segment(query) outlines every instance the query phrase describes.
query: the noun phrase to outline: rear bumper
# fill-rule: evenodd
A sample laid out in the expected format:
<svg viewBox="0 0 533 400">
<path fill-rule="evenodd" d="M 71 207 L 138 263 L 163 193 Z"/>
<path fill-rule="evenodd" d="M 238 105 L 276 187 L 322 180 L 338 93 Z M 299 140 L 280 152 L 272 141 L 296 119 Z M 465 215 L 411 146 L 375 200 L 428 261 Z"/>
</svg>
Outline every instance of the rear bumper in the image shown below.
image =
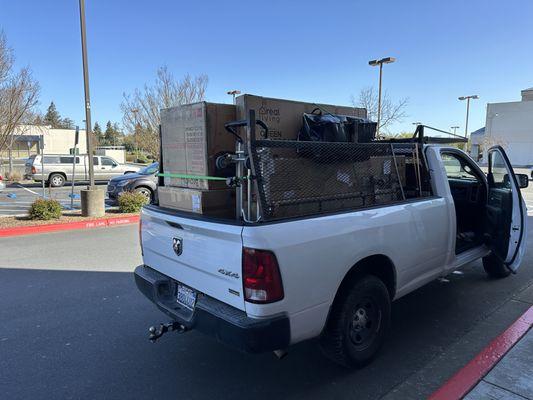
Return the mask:
<svg viewBox="0 0 533 400">
<path fill-rule="evenodd" d="M 162 311 L 174 320 L 180 323 L 189 329 L 195 329 L 215 338 L 225 344 L 245 352 L 254 353 L 259 353 L 288 348 L 290 341 L 290 327 L 289 320 L 285 315 L 266 319 L 257 319 L 248 317 L 246 313 L 206 295 L 199 294 L 194 311 L 180 306 L 176 301 L 174 296 L 176 281 L 167 276 L 162 274 L 147 266 L 142 265 L 135 269 L 135 279 L 138 289 Z"/>
</svg>

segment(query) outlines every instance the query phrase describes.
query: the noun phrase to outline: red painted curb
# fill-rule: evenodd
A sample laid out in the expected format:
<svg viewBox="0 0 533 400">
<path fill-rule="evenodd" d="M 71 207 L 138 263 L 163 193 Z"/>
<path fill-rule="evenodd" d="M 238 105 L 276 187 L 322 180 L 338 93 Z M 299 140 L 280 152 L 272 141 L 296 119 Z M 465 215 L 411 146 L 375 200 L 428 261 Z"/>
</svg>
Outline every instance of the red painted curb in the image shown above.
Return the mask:
<svg viewBox="0 0 533 400">
<path fill-rule="evenodd" d="M 528 310 L 500 335 L 496 338 L 473 359 L 453 376 L 441 387 L 430 396 L 428 400 L 453 400 L 463 398 L 520 339 L 530 328 L 533 324 L 533 305 Z"/>
<path fill-rule="evenodd" d="M 94 228 L 120 225 L 137 223 L 140 218 L 137 214 L 136 216 L 103 218 L 84 221 L 80 221 L 65 223 L 48 224 L 42 225 L 25 226 L 0 229 L 0 237 L 6 237 L 26 235 L 69 230 L 89 229 Z"/>
</svg>

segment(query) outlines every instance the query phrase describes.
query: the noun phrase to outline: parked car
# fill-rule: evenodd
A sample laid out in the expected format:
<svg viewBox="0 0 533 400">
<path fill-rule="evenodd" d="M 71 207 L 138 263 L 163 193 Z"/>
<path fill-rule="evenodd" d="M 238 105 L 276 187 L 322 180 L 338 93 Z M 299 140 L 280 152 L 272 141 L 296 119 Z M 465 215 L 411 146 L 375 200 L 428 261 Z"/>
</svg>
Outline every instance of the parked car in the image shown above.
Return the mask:
<svg viewBox="0 0 533 400">
<path fill-rule="evenodd" d="M 519 188 L 528 186 L 527 175 L 515 174 L 503 149 L 498 146 L 489 149 L 489 167 L 487 176 L 465 152 L 452 147 L 424 145 L 415 151 L 424 159 L 416 167 L 411 163 L 406 185 L 422 175 L 427 177 L 423 195 L 421 186 L 406 186 L 411 198 L 339 212 L 262 222 L 240 222 L 162 208 L 155 205 L 144 207 L 141 216 L 141 246 L 144 264 L 135 269 L 135 278 L 139 290 L 173 320 L 159 329 L 151 328 L 152 341 L 168 330 L 184 331 L 197 329 L 231 346 L 249 352 L 283 351 L 293 344 L 318 336 L 325 354 L 339 364 L 350 367 L 364 366 L 378 353 L 391 319 L 391 302 L 473 261 L 481 259 L 486 273 L 493 278 L 504 278 L 519 268 L 527 244 L 526 207 Z"/>
<path fill-rule="evenodd" d="M 73 155 L 59 154 L 44 154 L 44 160 L 42 155 L 33 155 L 29 157 L 25 164 L 25 178 L 40 182 L 44 179 L 46 183 L 53 187 L 61 187 L 68 181 L 72 181 L 73 173 Z M 137 172 L 141 167 L 129 164 L 121 164 L 111 157 L 105 156 L 93 156 L 94 172 L 95 181 L 107 181 L 117 176 Z M 74 181 L 89 181 L 88 166 L 88 159 L 87 155 L 77 155 L 74 173 Z M 42 161 L 44 161 L 44 170 L 43 165 Z"/>
<path fill-rule="evenodd" d="M 108 197 L 113 200 L 116 200 L 120 194 L 126 191 L 131 191 L 140 193 L 147 197 L 147 198 L 151 204 L 157 197 L 157 180 L 158 182 L 157 174 L 159 170 L 159 163 L 155 162 L 146 167 L 143 168 L 136 173 L 132 173 L 116 177 L 109 181 L 107 188 Z"/>
<path fill-rule="evenodd" d="M 0 191 L 4 189 L 5 189 L 6 185 L 4 181 L 3 182 L 3 178 L 1 174 L 0 177 Z"/>
</svg>

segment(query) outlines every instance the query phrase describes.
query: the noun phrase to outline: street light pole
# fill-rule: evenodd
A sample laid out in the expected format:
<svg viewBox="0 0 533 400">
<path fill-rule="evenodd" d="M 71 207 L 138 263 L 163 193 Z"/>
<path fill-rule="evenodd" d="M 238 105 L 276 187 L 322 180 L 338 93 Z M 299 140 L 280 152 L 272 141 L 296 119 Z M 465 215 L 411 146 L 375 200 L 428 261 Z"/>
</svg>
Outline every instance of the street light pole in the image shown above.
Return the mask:
<svg viewBox="0 0 533 400">
<path fill-rule="evenodd" d="M 456 130 L 459 129 L 459 126 L 453 126 L 449 128 L 452 129 L 453 129 L 453 134 L 456 135 Z"/>
<path fill-rule="evenodd" d="M 90 96 L 89 91 L 89 78 L 87 52 L 86 39 L 85 8 L 85 0 L 79 0 L 80 16 L 81 39 L 84 83 L 85 103 L 86 125 L 87 157 L 89 172 L 89 186 L 85 189 L 81 191 L 81 210 L 82 216 L 99 217 L 105 215 L 105 191 L 98 189 L 95 185 L 94 174 L 93 149 Z"/>
<path fill-rule="evenodd" d="M 88 156 L 89 178 L 90 188 L 94 188 L 95 184 L 94 176 L 93 153 L 93 149 L 91 117 L 90 92 L 89 91 L 89 78 L 88 63 L 86 43 L 85 5 L 85 0 L 79 0 L 80 14 L 81 40 L 84 82 L 85 102 L 86 126 L 86 130 L 87 150 Z"/>
<path fill-rule="evenodd" d="M 477 95 L 471 95 L 467 96 L 462 96 L 458 98 L 458 99 L 462 101 L 465 100 L 467 101 L 466 112 L 465 131 L 464 137 L 467 138 L 468 132 L 469 113 L 470 101 L 472 99 L 477 99 L 480 97 Z"/>
<path fill-rule="evenodd" d="M 228 95 L 232 95 L 233 101 L 234 106 L 236 103 L 236 95 L 241 94 L 241 91 L 237 90 L 232 90 L 227 92 Z"/>
<path fill-rule="evenodd" d="M 379 60 L 373 60 L 369 61 L 369 66 L 379 66 L 379 76 L 378 99 L 377 122 L 376 133 L 376 137 L 379 138 L 380 125 L 381 119 L 381 109 L 382 87 L 382 72 L 383 64 L 392 63 L 397 60 L 393 57 L 386 57 Z"/>
</svg>

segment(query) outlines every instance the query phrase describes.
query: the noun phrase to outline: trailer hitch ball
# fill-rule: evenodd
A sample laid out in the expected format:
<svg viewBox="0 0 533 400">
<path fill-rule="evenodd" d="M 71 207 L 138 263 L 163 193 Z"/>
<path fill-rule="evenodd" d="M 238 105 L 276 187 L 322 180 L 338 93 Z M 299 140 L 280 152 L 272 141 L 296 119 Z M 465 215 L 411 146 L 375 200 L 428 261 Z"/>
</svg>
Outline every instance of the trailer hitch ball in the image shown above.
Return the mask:
<svg viewBox="0 0 533 400">
<path fill-rule="evenodd" d="M 159 328 L 152 326 L 148 329 L 150 334 L 148 339 L 153 343 L 163 335 L 167 332 L 175 331 L 179 333 L 183 333 L 187 331 L 187 328 L 183 325 L 179 323 L 174 321 L 175 322 L 170 322 L 166 324 L 160 324 Z"/>
</svg>

